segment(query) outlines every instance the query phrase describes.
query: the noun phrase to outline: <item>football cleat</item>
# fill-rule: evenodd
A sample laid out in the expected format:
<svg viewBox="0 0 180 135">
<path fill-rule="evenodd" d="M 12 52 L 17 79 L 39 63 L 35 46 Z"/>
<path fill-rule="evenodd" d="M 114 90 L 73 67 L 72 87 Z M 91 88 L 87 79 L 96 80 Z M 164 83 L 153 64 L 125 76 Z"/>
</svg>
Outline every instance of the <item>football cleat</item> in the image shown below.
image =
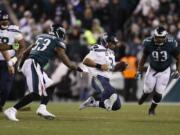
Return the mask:
<svg viewBox="0 0 180 135">
<path fill-rule="evenodd" d="M 141 105 L 145 102 L 149 95 L 150 94 L 143 93 L 143 94 L 140 99 L 139 98 L 138 104 Z"/>
<path fill-rule="evenodd" d="M 116 94 L 112 94 L 108 100 L 107 98 L 104 102 L 105 107 L 108 111 L 112 110 L 112 108 L 118 97 L 118 95 Z"/>
<path fill-rule="evenodd" d="M 93 96 L 89 97 L 86 101 L 81 104 L 79 108 L 80 110 L 84 109 L 88 107 L 95 107 L 95 102 L 96 102 L 94 98 L 92 97 Z"/>
<path fill-rule="evenodd" d="M 12 107 L 10 108 L 9 108 L 4 111 L 4 116 L 5 114 L 6 118 L 12 121 L 17 121 L 15 122 L 19 121 L 16 117 L 17 110 L 13 107 Z"/>
<path fill-rule="evenodd" d="M 49 120 L 53 120 L 55 117 L 55 115 L 47 111 L 46 106 L 42 104 L 38 107 L 38 108 L 36 112 L 36 114 L 37 114 L 42 117 Z"/>
<path fill-rule="evenodd" d="M 155 110 L 148 109 L 150 110 L 148 112 L 149 116 L 155 116 L 156 115 Z"/>
</svg>

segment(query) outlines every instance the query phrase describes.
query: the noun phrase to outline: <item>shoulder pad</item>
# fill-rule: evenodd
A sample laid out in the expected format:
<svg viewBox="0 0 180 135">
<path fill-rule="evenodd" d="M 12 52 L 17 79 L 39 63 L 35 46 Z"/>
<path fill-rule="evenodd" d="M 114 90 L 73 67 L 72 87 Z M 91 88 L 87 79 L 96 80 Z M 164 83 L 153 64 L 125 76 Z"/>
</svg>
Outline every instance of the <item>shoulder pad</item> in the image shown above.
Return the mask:
<svg viewBox="0 0 180 135">
<path fill-rule="evenodd" d="M 172 37 L 168 37 L 167 40 L 167 41 L 169 44 L 174 46 L 175 47 L 179 46 L 178 45 L 177 41 Z"/>
<path fill-rule="evenodd" d="M 145 38 L 143 41 L 143 43 L 151 43 L 152 41 L 152 37 L 147 37 L 149 38 Z"/>
<path fill-rule="evenodd" d="M 101 45 L 96 44 L 94 45 L 90 48 L 91 51 L 95 51 L 99 52 L 106 51 L 106 48 L 105 48 Z"/>
<path fill-rule="evenodd" d="M 175 42 L 175 39 L 172 37 L 168 37 L 167 40 L 169 42 Z"/>
<path fill-rule="evenodd" d="M 9 31 L 20 32 L 19 26 L 15 25 L 10 25 L 8 28 Z"/>
</svg>

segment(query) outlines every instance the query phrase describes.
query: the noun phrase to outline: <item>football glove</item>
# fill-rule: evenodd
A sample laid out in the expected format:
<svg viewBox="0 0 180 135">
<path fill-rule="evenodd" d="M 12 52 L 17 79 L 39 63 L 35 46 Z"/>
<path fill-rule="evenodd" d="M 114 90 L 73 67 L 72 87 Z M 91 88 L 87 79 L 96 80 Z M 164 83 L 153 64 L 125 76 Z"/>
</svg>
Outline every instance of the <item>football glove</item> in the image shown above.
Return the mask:
<svg viewBox="0 0 180 135">
<path fill-rule="evenodd" d="M 142 79 L 142 72 L 138 71 L 137 72 L 135 78 L 138 80 Z"/>
<path fill-rule="evenodd" d="M 15 42 L 17 43 L 15 43 L 12 45 L 12 49 L 16 50 L 16 52 L 19 48 L 19 43 Z"/>
<path fill-rule="evenodd" d="M 8 63 L 8 66 L 12 66 L 16 64 L 17 60 L 17 57 L 15 57 L 11 58 L 7 63 Z"/>
<path fill-rule="evenodd" d="M 173 73 L 172 71 L 171 78 L 174 79 L 178 79 L 180 75 L 180 73 L 178 71 L 174 71 Z"/>
</svg>

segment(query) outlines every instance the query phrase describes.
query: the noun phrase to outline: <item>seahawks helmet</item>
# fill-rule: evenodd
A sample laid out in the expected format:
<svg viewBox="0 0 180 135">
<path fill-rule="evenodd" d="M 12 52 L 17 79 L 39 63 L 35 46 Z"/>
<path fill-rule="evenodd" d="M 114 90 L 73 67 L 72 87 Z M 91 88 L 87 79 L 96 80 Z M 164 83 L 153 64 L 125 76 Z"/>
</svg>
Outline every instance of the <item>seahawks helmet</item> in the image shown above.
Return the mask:
<svg viewBox="0 0 180 135">
<path fill-rule="evenodd" d="M 65 37 L 65 33 L 66 33 L 64 28 L 62 27 L 58 24 L 53 24 L 51 27 L 50 34 L 52 34 L 58 38 L 63 39 L 64 41 Z"/>
<path fill-rule="evenodd" d="M 157 27 L 154 31 L 154 35 L 153 36 L 155 44 L 156 45 L 163 45 L 166 40 L 168 32 L 167 32 L 163 26 L 161 26 Z"/>
<path fill-rule="evenodd" d="M 105 47 L 107 47 L 109 43 L 111 43 L 115 45 L 117 45 L 118 41 L 118 39 L 114 36 L 113 35 L 109 35 L 106 33 L 104 33 L 102 37 L 100 39 L 100 44 L 104 46 Z"/>
<path fill-rule="evenodd" d="M 9 17 L 8 13 L 4 10 L 0 10 L 0 28 L 3 29 L 7 29 L 9 25 Z"/>
</svg>

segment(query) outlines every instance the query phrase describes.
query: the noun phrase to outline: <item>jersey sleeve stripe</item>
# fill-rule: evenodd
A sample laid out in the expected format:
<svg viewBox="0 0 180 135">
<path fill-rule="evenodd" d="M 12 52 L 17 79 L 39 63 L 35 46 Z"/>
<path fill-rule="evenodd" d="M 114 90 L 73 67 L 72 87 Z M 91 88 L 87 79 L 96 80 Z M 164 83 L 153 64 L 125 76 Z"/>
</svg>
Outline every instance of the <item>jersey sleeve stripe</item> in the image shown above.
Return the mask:
<svg viewBox="0 0 180 135">
<path fill-rule="evenodd" d="M 22 32 L 14 29 L 8 29 L 8 31 L 13 32 L 21 33 Z"/>
</svg>

